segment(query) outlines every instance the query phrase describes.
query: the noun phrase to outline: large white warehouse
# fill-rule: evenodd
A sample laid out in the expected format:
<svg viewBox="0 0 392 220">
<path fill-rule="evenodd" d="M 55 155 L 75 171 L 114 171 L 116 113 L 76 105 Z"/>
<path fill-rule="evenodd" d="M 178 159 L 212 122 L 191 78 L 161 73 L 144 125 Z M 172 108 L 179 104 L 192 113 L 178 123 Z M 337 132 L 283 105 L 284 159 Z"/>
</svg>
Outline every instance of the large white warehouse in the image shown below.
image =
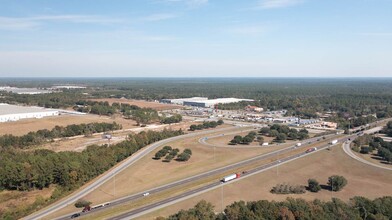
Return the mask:
<svg viewBox="0 0 392 220">
<path fill-rule="evenodd" d="M 209 99 L 205 97 L 192 97 L 194 98 L 174 99 L 162 99 L 161 102 L 166 103 L 191 106 L 203 107 L 212 108 L 217 104 L 236 103 L 236 102 L 245 101 L 255 101 L 251 99 L 226 98 L 210 99 Z"/>
<path fill-rule="evenodd" d="M 191 97 L 193 98 L 189 98 L 173 99 L 162 99 L 161 101 L 162 103 L 175 104 L 180 105 L 184 105 L 184 102 L 191 102 L 204 101 L 209 99 L 206 97 Z"/>
<path fill-rule="evenodd" d="M 217 99 L 204 100 L 196 101 L 184 101 L 184 105 L 202 107 L 213 108 L 215 105 L 220 104 L 234 103 L 244 101 L 255 101 L 251 99 L 247 99 L 229 98 L 219 98 Z"/>
<path fill-rule="evenodd" d="M 59 115 L 59 110 L 40 108 L 42 107 L 31 107 L 12 105 L 1 103 L 0 104 L 0 122 L 19 121 L 17 120 L 32 118 L 41 118 L 49 116 L 54 116 Z"/>
</svg>

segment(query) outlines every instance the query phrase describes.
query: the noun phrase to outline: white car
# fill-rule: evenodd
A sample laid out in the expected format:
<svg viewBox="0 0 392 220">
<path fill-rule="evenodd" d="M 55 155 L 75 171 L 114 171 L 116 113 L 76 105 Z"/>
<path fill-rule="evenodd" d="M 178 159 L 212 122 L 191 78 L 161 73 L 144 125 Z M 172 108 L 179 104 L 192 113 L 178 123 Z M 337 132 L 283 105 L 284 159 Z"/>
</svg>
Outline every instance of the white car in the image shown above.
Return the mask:
<svg viewBox="0 0 392 220">
<path fill-rule="evenodd" d="M 148 196 L 149 194 L 149 192 L 147 192 L 142 195 L 144 196 Z"/>
</svg>

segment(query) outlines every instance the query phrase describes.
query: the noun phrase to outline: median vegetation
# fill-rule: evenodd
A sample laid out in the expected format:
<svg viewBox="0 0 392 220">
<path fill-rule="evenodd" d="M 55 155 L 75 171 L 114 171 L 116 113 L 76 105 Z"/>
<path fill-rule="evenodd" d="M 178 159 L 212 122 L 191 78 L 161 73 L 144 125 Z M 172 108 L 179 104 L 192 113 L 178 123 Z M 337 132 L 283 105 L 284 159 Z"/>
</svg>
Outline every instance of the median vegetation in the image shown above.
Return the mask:
<svg viewBox="0 0 392 220">
<path fill-rule="evenodd" d="M 247 135 L 243 136 L 238 135 L 234 136 L 234 138 L 228 143 L 231 145 L 235 145 L 239 144 L 248 145 L 254 141 L 257 135 L 257 133 L 255 132 L 249 132 Z"/>
<path fill-rule="evenodd" d="M 309 133 L 306 129 L 302 129 L 298 131 L 297 129 L 288 127 L 287 125 L 283 125 L 275 124 L 269 127 L 264 127 L 260 129 L 259 133 L 270 137 L 275 137 L 274 141 L 279 143 L 283 143 L 287 140 L 303 140 L 309 138 Z"/>
<path fill-rule="evenodd" d="M 220 120 L 216 121 L 209 121 L 211 122 L 206 121 L 201 124 L 196 125 L 194 124 L 190 126 L 189 131 L 201 130 L 210 128 L 214 128 L 218 126 L 223 124 L 224 123 L 223 120 Z"/>
<path fill-rule="evenodd" d="M 181 153 L 178 153 L 181 151 L 177 148 L 174 148 L 174 149 L 170 146 L 164 146 L 162 149 L 157 152 L 156 153 L 153 159 L 158 160 L 159 160 L 162 158 L 163 158 L 162 162 L 169 162 L 176 158 L 175 160 L 178 161 L 187 161 L 191 158 L 192 152 L 190 149 L 183 149 L 185 150 Z"/>
</svg>

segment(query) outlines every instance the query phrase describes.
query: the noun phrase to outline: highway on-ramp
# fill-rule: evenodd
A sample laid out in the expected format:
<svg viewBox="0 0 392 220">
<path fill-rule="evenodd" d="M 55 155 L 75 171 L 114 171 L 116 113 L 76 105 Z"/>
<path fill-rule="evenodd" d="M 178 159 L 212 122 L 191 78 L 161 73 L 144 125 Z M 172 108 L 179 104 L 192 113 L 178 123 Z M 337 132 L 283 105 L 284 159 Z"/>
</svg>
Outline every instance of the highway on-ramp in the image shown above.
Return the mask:
<svg viewBox="0 0 392 220">
<path fill-rule="evenodd" d="M 126 159 L 94 181 L 81 190 L 77 191 L 70 196 L 62 200 L 47 208 L 32 214 L 23 218 L 23 219 L 30 220 L 40 219 L 65 207 L 76 202 L 79 199 L 88 194 L 109 180 L 115 175 L 122 171 L 146 155 L 160 146 L 170 142 L 192 137 L 218 132 L 234 129 L 231 127 L 225 128 L 209 130 L 182 135 L 173 137 L 156 142 L 150 145 L 143 148 L 131 156 Z"/>
<path fill-rule="evenodd" d="M 343 145 L 343 149 L 345 153 L 354 159 L 361 162 L 369 165 L 375 167 L 392 171 L 392 167 L 385 167 L 368 161 L 364 159 L 359 157 L 353 153 L 350 147 L 350 144 L 348 143 L 344 143 Z"/>
</svg>

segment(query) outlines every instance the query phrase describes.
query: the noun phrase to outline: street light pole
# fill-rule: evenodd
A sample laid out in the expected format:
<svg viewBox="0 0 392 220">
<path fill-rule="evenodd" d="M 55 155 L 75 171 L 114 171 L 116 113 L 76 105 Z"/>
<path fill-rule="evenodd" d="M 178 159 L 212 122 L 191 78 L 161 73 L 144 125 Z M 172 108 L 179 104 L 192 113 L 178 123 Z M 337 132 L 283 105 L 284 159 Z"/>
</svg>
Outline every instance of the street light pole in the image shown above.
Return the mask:
<svg viewBox="0 0 392 220">
<path fill-rule="evenodd" d="M 221 206 L 222 214 L 224 212 L 223 205 L 223 185 L 222 183 L 221 192 Z"/>
</svg>

